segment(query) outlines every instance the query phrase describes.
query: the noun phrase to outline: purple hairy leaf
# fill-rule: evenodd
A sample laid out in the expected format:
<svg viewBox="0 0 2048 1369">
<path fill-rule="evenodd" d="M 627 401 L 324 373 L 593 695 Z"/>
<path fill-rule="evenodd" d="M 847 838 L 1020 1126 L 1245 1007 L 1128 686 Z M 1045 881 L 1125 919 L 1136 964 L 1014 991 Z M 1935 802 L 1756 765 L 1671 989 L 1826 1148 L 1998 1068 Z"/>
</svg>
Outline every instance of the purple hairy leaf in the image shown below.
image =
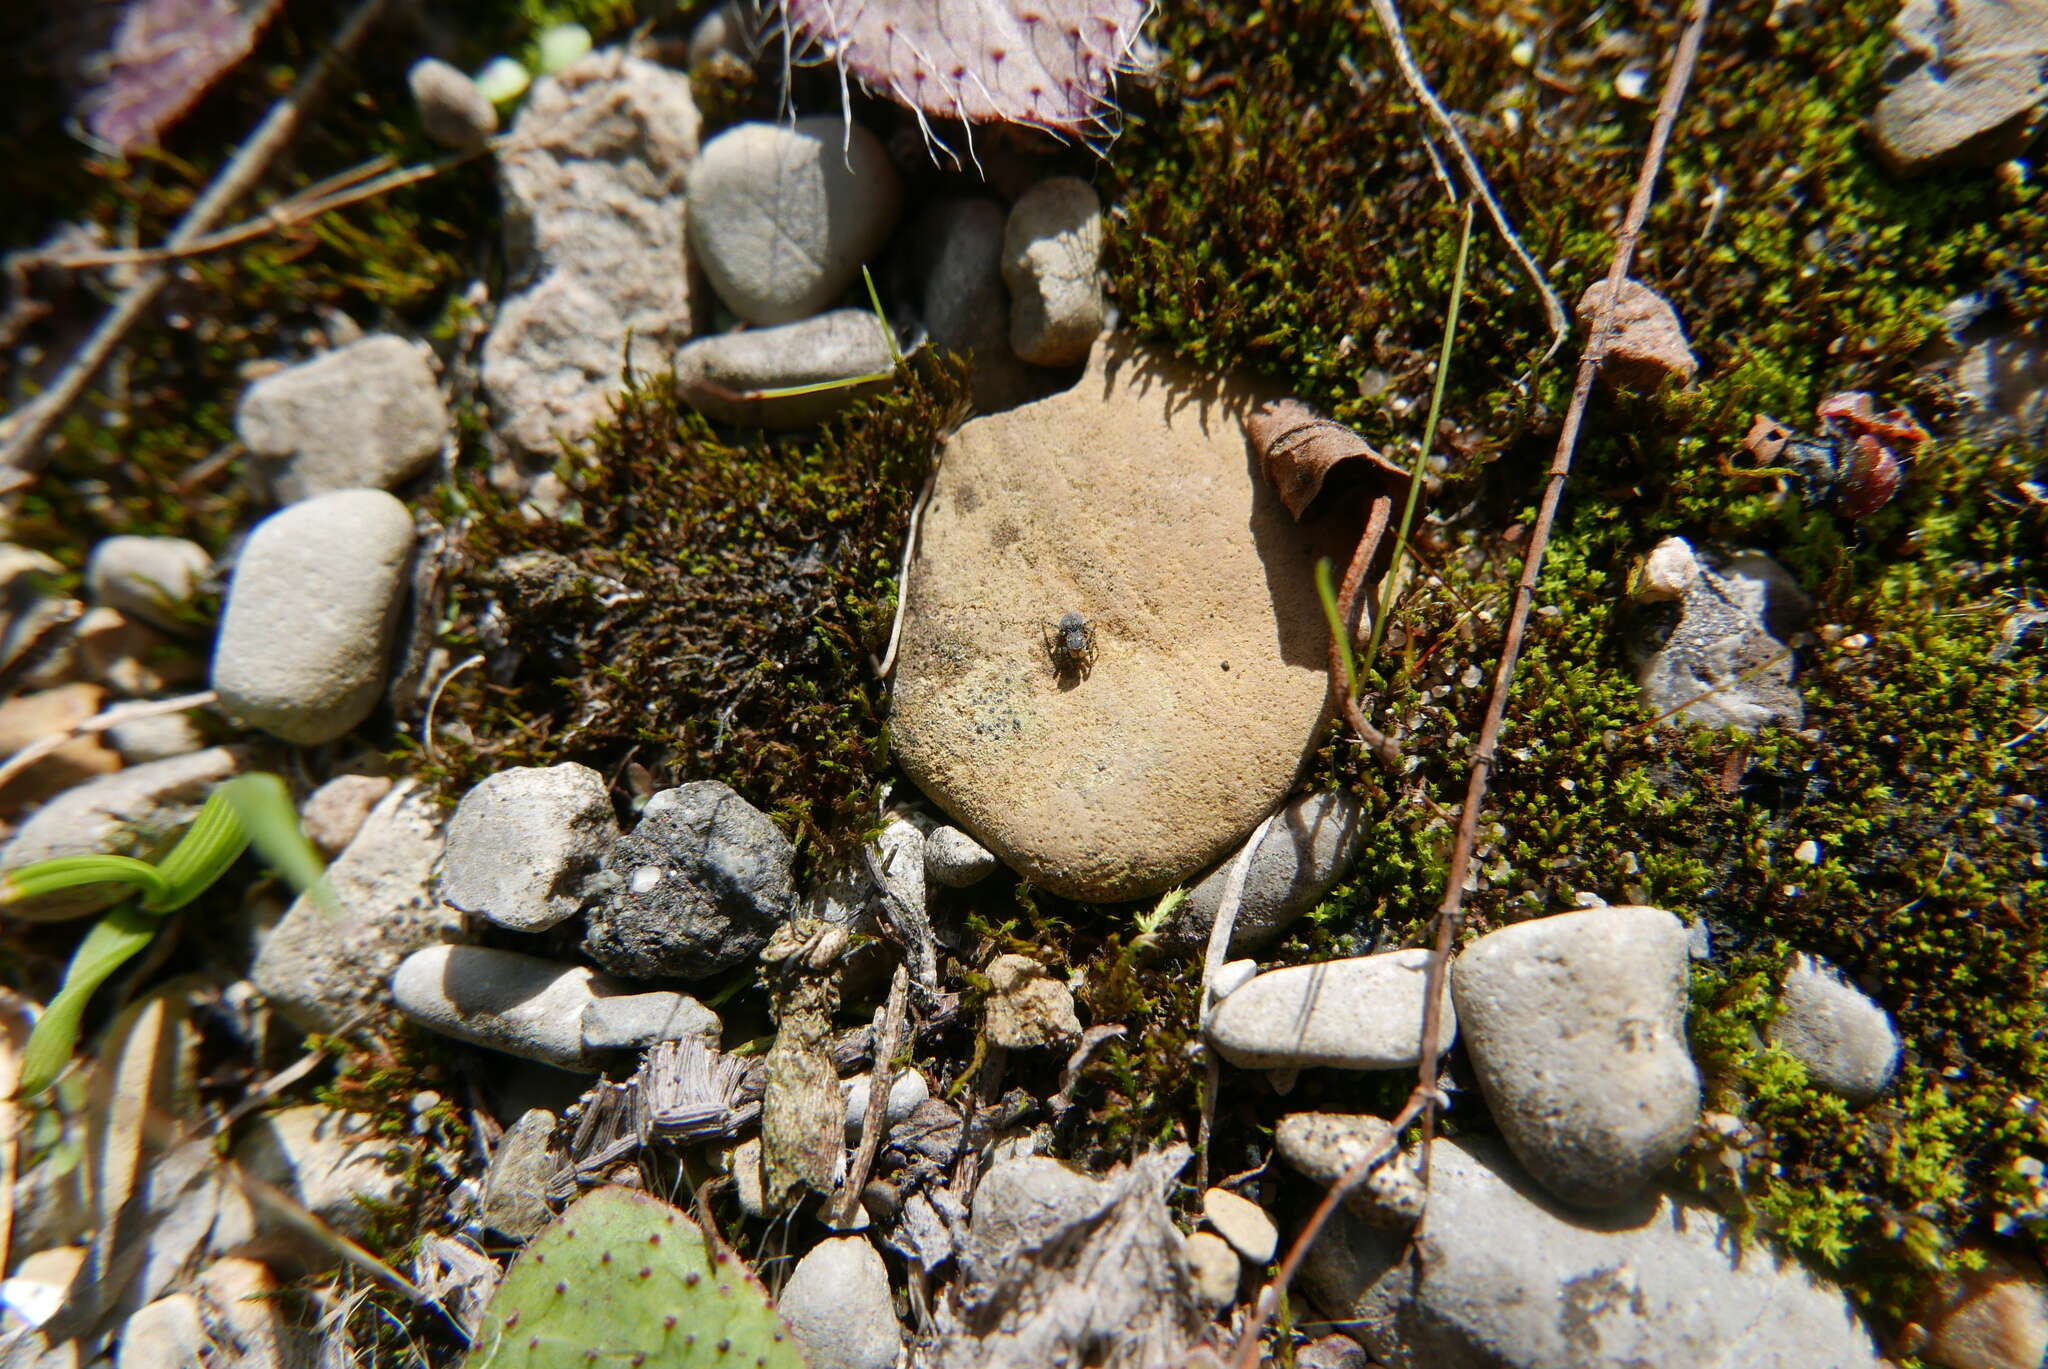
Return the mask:
<svg viewBox="0 0 2048 1369">
<path fill-rule="evenodd" d="M 86 95 L 83 111 L 91 134 L 124 154 L 156 143 L 163 131 L 192 107 L 211 84 L 251 52 L 259 31 L 281 6 L 282 0 L 129 0 L 111 50 L 103 56 L 105 78 Z"/>
<path fill-rule="evenodd" d="M 783 0 L 783 14 L 793 51 L 835 61 L 846 75 L 923 115 L 974 123 L 1004 122 L 1032 126 L 1091 144 L 1114 134 L 1114 76 L 1130 66 L 1133 47 L 1151 7 L 1148 0 Z"/>
</svg>

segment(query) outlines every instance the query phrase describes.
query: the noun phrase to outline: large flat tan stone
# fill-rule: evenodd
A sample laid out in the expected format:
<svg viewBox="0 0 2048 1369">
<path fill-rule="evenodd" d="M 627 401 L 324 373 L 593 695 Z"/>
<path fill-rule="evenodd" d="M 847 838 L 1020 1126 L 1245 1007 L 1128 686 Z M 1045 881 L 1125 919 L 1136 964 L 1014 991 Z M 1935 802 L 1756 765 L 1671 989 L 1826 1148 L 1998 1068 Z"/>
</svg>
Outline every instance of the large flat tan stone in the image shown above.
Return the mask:
<svg viewBox="0 0 2048 1369">
<path fill-rule="evenodd" d="M 1268 392 L 1243 383 L 1224 383 L 1115 337 L 1101 341 L 1075 389 L 964 425 L 947 444 L 911 571 L 891 725 L 900 763 L 933 800 L 1037 886 L 1090 902 L 1145 897 L 1189 878 L 1230 850 L 1291 787 L 1325 716 L 1327 631 L 1311 575 L 1317 555 L 1346 556 L 1358 523 L 1341 517 L 1303 533 L 1259 476 L 1242 419 Z M 1087 672 L 1057 670 L 1045 635 L 1064 613 L 1081 612 L 1094 627 L 1094 660 Z"/>
</svg>

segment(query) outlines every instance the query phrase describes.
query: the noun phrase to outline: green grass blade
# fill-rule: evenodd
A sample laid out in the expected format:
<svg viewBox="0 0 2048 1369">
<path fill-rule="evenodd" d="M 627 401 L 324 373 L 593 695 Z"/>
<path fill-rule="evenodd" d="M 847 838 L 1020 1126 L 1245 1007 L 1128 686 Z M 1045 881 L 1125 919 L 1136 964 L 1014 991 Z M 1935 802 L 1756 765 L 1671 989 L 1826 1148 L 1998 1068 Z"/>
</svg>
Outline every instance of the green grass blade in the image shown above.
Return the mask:
<svg viewBox="0 0 2048 1369">
<path fill-rule="evenodd" d="M 863 264 L 862 272 L 870 302 L 892 358 L 893 367 L 900 368 L 905 360 L 897 344 L 895 333 L 880 302 L 878 292 L 869 269 Z"/>
<path fill-rule="evenodd" d="M 1347 697 L 1356 695 L 1358 674 L 1349 632 L 1341 621 L 1329 559 L 1318 559 L 1315 571 L 1315 583 L 1332 634 L 1339 648 L 1345 675 Z"/>
<path fill-rule="evenodd" d="M 77 1042 L 84 1013 L 93 993 L 122 965 L 146 947 L 161 926 L 158 918 L 132 903 L 124 903 L 103 917 L 81 942 L 68 967 L 62 987 L 37 1021 L 25 1049 L 17 1097 L 32 1097 L 48 1089 L 68 1063 Z"/>
<path fill-rule="evenodd" d="M 1387 572 L 1379 581 L 1372 617 L 1373 621 L 1365 655 L 1365 669 L 1371 669 L 1384 634 L 1388 605 L 1383 596 L 1396 581 L 1416 512 L 1426 461 L 1437 432 L 1464 288 L 1474 213 L 1473 203 L 1469 198 L 1464 205 L 1464 214 L 1452 288 L 1431 399 L 1423 435 L 1410 474 L 1405 503 Z"/>
<path fill-rule="evenodd" d="M 6 902 L 35 898 L 66 889 L 99 884 L 127 884 L 138 890 L 147 901 L 167 897 L 170 887 L 155 865 L 126 856 L 98 854 L 58 858 L 34 863 L 0 877 L 0 913 L 4 913 Z"/>
<path fill-rule="evenodd" d="M 213 791 L 192 823 L 158 867 L 169 887 L 164 898 L 144 901 L 147 912 L 166 913 L 188 904 L 221 876 L 247 848 L 250 840 L 227 796 L 227 784 Z"/>
<path fill-rule="evenodd" d="M 301 893 L 310 893 L 323 908 L 332 913 L 338 907 L 325 876 L 324 863 L 299 824 L 296 808 L 281 777 L 259 772 L 240 776 L 224 784 L 219 791 L 233 807 L 242 827 L 265 862 Z"/>
<path fill-rule="evenodd" d="M 895 375 L 895 370 L 874 372 L 831 380 L 742 392 L 740 399 L 760 399 L 794 397 L 849 388 L 890 379 Z"/>
</svg>

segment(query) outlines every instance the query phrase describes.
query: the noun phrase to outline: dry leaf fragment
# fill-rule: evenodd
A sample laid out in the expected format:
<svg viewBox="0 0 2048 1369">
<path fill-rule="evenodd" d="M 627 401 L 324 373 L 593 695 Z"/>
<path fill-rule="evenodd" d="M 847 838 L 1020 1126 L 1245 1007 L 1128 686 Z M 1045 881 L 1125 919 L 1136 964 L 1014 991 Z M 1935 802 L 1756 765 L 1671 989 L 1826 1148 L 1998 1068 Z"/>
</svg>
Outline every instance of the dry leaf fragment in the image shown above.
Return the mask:
<svg viewBox="0 0 2048 1369">
<path fill-rule="evenodd" d="M 1324 417 L 1299 399 L 1289 398 L 1265 403 L 1248 418 L 1246 427 L 1264 474 L 1298 522 L 1333 505 L 1343 493 L 1364 485 L 1376 493 L 1406 481 L 1408 474 L 1346 426 Z"/>
<path fill-rule="evenodd" d="M 1115 75 L 1131 68 L 1131 54 L 1150 7 L 1146 0 L 783 0 L 784 17 L 794 46 L 814 48 L 863 85 L 925 115 L 976 123 L 1005 122 L 1026 125 L 1089 142 L 1113 133 Z"/>
<path fill-rule="evenodd" d="M 124 154 L 156 144 L 163 131 L 190 109 L 215 81 L 250 53 L 262 28 L 281 6 L 283 0 L 130 0 L 111 50 L 104 57 L 108 77 L 86 96 L 86 122 L 92 134 Z"/>
</svg>

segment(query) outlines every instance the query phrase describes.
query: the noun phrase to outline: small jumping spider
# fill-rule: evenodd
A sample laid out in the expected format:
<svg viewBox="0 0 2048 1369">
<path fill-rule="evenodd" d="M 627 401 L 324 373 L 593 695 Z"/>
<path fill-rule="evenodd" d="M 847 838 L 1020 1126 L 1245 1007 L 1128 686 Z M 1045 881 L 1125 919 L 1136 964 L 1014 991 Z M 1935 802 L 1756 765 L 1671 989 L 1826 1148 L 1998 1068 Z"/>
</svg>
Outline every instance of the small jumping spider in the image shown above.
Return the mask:
<svg viewBox="0 0 2048 1369">
<path fill-rule="evenodd" d="M 1047 651 L 1058 675 L 1086 677 L 1095 662 L 1097 650 L 1094 628 L 1080 612 L 1070 611 L 1063 614 L 1055 625 L 1042 625 L 1042 633 Z"/>
</svg>

